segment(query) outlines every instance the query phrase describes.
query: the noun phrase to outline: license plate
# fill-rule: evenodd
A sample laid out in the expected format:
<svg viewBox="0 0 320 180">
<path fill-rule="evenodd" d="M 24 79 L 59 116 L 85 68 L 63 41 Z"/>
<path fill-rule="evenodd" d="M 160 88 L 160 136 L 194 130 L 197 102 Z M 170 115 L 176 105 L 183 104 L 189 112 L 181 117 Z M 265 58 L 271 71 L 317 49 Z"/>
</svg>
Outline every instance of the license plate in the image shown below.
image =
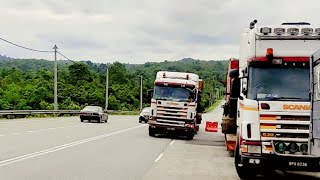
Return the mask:
<svg viewBox="0 0 320 180">
<path fill-rule="evenodd" d="M 167 128 L 167 130 L 175 130 L 175 128 Z"/>
<path fill-rule="evenodd" d="M 306 167 L 309 165 L 305 162 L 296 162 L 290 161 L 289 164 L 289 166 L 294 167 Z"/>
</svg>

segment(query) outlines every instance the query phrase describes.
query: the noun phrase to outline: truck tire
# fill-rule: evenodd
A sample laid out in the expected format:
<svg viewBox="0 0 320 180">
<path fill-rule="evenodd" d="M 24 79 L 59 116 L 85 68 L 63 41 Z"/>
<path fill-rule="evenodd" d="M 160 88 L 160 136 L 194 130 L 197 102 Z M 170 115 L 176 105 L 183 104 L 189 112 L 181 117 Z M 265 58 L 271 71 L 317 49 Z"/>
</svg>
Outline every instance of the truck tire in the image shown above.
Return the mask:
<svg viewBox="0 0 320 180">
<path fill-rule="evenodd" d="M 257 174 L 256 173 L 254 170 L 251 170 L 247 167 L 242 164 L 242 166 L 240 166 L 241 161 L 241 157 L 239 153 L 239 148 L 237 144 L 236 149 L 234 154 L 235 162 L 234 160 L 236 171 L 238 175 L 241 180 L 254 179 L 255 179 Z"/>
<path fill-rule="evenodd" d="M 228 151 L 230 157 L 234 157 L 235 153 L 234 151 Z"/>
<path fill-rule="evenodd" d="M 84 122 L 84 119 L 80 118 L 80 121 L 83 122 Z"/>
<path fill-rule="evenodd" d="M 155 137 L 156 134 L 154 130 L 150 129 L 149 130 L 149 136 L 154 137 Z"/>
<path fill-rule="evenodd" d="M 191 133 L 187 135 L 186 139 L 188 140 L 192 140 L 194 137 L 194 133 Z"/>
</svg>

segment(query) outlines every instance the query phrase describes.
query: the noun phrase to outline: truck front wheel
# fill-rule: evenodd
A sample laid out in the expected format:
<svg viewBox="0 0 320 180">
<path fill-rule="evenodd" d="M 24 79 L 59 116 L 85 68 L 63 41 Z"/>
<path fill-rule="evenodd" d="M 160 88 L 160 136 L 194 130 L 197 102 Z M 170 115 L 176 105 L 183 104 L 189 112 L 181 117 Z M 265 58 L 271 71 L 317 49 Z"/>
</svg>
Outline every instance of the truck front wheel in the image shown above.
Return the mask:
<svg viewBox="0 0 320 180">
<path fill-rule="evenodd" d="M 155 137 L 156 133 L 155 134 L 155 130 L 151 129 L 149 129 L 149 136 L 154 137 Z"/>
<path fill-rule="evenodd" d="M 194 133 L 192 132 L 186 135 L 188 136 L 187 137 L 186 136 L 187 140 L 192 140 L 194 137 Z"/>
<path fill-rule="evenodd" d="M 235 162 L 236 171 L 240 179 L 244 180 L 249 179 L 255 179 L 256 175 L 257 175 L 255 171 L 254 170 L 250 170 L 248 167 L 243 164 L 241 164 L 241 157 L 239 151 L 239 149 L 238 144 L 235 150 L 234 157 L 235 159 L 234 164 Z"/>
</svg>

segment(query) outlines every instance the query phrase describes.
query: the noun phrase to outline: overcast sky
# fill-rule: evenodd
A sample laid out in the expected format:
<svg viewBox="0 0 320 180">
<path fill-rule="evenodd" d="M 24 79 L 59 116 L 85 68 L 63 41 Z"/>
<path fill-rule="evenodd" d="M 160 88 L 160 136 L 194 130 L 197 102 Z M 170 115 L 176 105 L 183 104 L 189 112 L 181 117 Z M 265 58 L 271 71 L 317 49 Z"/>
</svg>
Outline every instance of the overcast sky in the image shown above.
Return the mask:
<svg viewBox="0 0 320 180">
<path fill-rule="evenodd" d="M 117 61 L 125 63 L 143 63 L 149 61 L 158 62 L 166 60 L 176 60 L 188 57 L 204 60 L 211 60 L 228 59 L 232 57 L 238 57 L 239 37 L 242 30 L 247 27 L 252 20 L 257 19 L 259 24 L 278 24 L 289 21 L 306 21 L 318 26 L 320 18 L 318 12 L 320 1 L 316 0 L 297 1 L 289 0 L 111 0 L 27 0 L 0 0 L 0 14 L 1 20 L 0 37 L 28 47 L 43 50 L 50 50 L 56 44 L 61 52 L 70 58 L 76 60 L 90 60 L 96 62 L 112 62 Z M 38 58 L 53 59 L 53 53 L 47 54 L 30 52 L 7 44 L 0 41 L 0 54 L 20 58 Z"/>
</svg>

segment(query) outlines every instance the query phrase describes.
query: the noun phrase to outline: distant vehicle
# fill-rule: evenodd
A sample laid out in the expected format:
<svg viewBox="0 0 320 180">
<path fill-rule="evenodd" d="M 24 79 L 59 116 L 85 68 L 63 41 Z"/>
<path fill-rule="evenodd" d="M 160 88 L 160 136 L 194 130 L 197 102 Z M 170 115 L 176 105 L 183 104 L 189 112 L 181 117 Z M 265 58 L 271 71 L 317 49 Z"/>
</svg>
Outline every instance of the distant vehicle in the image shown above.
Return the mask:
<svg viewBox="0 0 320 180">
<path fill-rule="evenodd" d="M 107 122 L 108 120 L 108 116 L 100 106 L 87 106 L 82 110 L 80 112 L 80 119 L 82 123 L 84 120 L 88 120 L 90 123 L 93 120 L 98 121 L 99 123 L 103 122 Z"/>
<path fill-rule="evenodd" d="M 141 111 L 139 119 L 139 123 L 143 122 L 147 123 L 150 115 L 150 107 L 147 107 L 145 108 Z"/>
</svg>

